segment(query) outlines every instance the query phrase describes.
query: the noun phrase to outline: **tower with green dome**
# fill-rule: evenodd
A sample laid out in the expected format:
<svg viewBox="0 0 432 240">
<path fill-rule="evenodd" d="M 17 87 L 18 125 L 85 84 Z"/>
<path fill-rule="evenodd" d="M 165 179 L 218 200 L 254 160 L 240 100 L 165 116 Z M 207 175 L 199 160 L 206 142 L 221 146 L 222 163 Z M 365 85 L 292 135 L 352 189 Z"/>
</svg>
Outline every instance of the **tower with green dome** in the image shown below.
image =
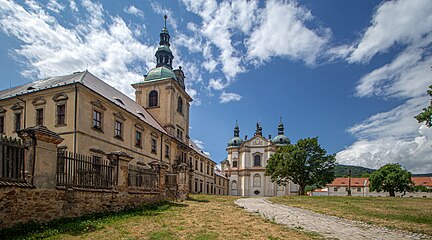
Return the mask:
<svg viewBox="0 0 432 240">
<path fill-rule="evenodd" d="M 240 132 L 239 127 L 237 122 L 236 120 L 236 125 L 234 129 L 234 136 L 233 138 L 229 140 L 228 145 L 228 147 L 236 147 L 240 146 L 243 142 L 243 139 L 239 137 Z"/>
<path fill-rule="evenodd" d="M 281 117 L 278 127 L 278 134 L 272 141 L 275 145 L 280 146 L 286 145 L 290 144 L 290 139 L 286 136 L 284 134 L 284 126 L 282 122 L 282 118 Z"/>
<path fill-rule="evenodd" d="M 170 43 L 171 37 L 166 24 L 168 16 L 164 15 L 164 25 L 159 35 L 159 42 L 155 53 L 156 63 L 156 67 L 152 68 L 144 77 L 143 81 L 132 85 L 135 89 L 136 102 L 145 108 L 165 129 L 168 133 L 180 142 L 188 146 L 189 138 L 189 117 L 190 103 L 192 99 L 185 90 L 185 76 L 181 66 L 177 69 L 173 69 L 174 59 L 174 55 L 170 48 Z"/>
</svg>

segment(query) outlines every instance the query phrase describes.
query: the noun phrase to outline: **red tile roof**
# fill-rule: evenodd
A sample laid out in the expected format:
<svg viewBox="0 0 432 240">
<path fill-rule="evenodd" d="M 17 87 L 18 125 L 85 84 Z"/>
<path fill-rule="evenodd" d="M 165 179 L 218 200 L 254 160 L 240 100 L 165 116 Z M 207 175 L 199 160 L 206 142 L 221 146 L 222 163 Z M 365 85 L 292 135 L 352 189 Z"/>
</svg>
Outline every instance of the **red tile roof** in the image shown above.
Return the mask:
<svg viewBox="0 0 432 240">
<path fill-rule="evenodd" d="M 351 178 L 351 187 L 361 187 L 368 186 L 369 184 L 368 178 Z M 348 187 L 349 179 L 350 178 L 335 178 L 332 183 L 331 183 L 326 186 L 337 187 Z"/>
<path fill-rule="evenodd" d="M 432 187 L 432 177 L 413 177 L 411 178 L 415 185 L 418 186 Z"/>
</svg>

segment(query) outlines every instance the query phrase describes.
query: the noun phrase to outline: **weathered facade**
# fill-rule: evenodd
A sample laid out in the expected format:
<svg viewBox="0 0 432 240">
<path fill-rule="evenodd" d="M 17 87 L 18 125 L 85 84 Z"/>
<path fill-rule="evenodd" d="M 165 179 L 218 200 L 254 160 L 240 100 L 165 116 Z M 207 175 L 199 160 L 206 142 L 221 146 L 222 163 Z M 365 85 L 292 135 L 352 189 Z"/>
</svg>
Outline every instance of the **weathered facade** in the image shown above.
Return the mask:
<svg viewBox="0 0 432 240">
<path fill-rule="evenodd" d="M 250 140 L 240 138 L 239 133 L 240 131 L 237 123 L 234 130 L 234 137 L 228 143 L 227 151 L 228 155 L 227 159 L 222 162 L 222 171 L 228 175 L 230 184 L 229 189 L 229 195 L 238 196 L 277 196 L 297 194 L 298 190 L 298 185 L 288 182 L 286 186 L 281 186 L 271 181 L 270 177 L 265 175 L 265 167 L 269 158 L 276 150 L 278 146 L 290 144 L 290 140 L 284 135 L 284 128 L 281 121 L 278 128 L 278 135 L 272 139 L 270 135 L 268 139 L 262 136 L 262 127 L 258 124 L 254 135 Z"/>
</svg>

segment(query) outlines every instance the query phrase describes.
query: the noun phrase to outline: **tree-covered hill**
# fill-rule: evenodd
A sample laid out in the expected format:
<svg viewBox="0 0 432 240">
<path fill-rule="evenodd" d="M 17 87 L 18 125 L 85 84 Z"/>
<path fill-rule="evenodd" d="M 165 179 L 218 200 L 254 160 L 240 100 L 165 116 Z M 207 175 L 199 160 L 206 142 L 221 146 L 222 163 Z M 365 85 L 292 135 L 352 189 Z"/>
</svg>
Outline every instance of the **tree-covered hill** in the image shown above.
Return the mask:
<svg viewBox="0 0 432 240">
<path fill-rule="evenodd" d="M 368 177 L 368 174 L 370 174 L 376 170 L 364 167 L 358 166 L 344 165 L 338 164 L 340 165 L 336 165 L 334 170 L 335 174 L 335 177 L 341 177 L 348 176 L 349 172 L 349 169 L 351 169 L 351 177 Z"/>
</svg>

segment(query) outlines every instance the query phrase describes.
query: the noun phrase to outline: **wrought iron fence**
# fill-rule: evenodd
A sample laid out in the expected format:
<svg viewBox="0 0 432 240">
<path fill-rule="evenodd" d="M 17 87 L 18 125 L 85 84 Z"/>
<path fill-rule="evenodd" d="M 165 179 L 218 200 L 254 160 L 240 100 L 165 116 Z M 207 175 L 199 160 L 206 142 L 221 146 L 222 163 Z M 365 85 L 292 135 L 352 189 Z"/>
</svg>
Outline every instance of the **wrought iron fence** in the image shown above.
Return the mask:
<svg viewBox="0 0 432 240">
<path fill-rule="evenodd" d="M 177 174 L 166 174 L 166 187 L 170 188 L 171 189 L 176 189 L 177 187 Z"/>
<path fill-rule="evenodd" d="M 6 181 L 21 182 L 25 182 L 24 152 L 24 147 L 20 139 L 16 139 L 0 136 L 0 180 Z"/>
<path fill-rule="evenodd" d="M 115 184 L 115 168 L 118 168 L 111 161 L 95 156 L 90 156 L 64 151 L 59 151 L 57 157 L 57 185 L 60 186 L 105 189 L 111 189 Z"/>
<path fill-rule="evenodd" d="M 129 165 L 128 180 L 128 186 L 134 188 L 136 188 L 140 190 L 149 191 L 158 191 L 158 177 L 156 173 L 153 169 L 147 169 L 141 166 L 135 165 Z"/>
</svg>

